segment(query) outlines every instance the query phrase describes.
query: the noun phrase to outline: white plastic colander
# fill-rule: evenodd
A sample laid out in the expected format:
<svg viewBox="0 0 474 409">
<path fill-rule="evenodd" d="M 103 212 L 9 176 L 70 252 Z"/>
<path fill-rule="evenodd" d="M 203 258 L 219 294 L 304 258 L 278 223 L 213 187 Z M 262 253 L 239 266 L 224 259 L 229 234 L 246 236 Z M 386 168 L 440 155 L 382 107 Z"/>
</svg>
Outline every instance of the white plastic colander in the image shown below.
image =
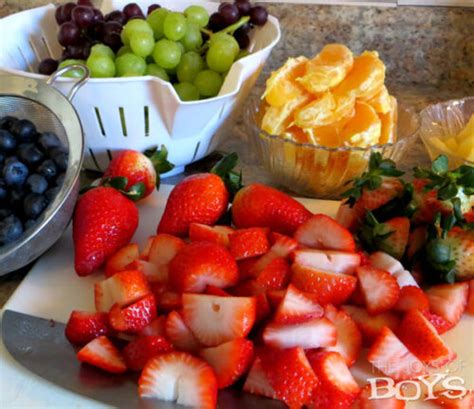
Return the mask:
<svg viewBox="0 0 474 409">
<path fill-rule="evenodd" d="M 169 160 L 177 166 L 169 175 L 181 173 L 186 165 L 203 157 L 214 149 L 218 141 L 218 131 L 226 121 L 230 120 L 231 114 L 236 112 L 252 88 L 269 54 L 280 38 L 280 30 L 277 18 L 270 16 L 267 24 L 252 31 L 250 55 L 234 63 L 217 97 L 202 101 L 184 102 L 180 101 L 173 87 L 168 83 L 158 78 L 149 76 L 120 78 L 90 79 L 73 101 L 83 125 L 85 137 L 85 168 L 104 170 L 116 151 L 129 148 L 142 151 L 153 146 L 165 145 L 169 152 Z M 48 5 L 8 16 L 0 20 L 0 31 L 4 39 L 0 52 L 0 71 L 32 78 L 48 78 L 36 73 L 39 62 L 46 57 L 60 58 L 61 48 L 56 38 L 58 29 L 54 16 L 55 6 Z M 161 0 L 160 5 L 181 12 L 190 4 L 198 4 L 197 0 Z M 130 0 L 105 0 L 101 8 L 104 14 L 116 9 L 122 9 Z M 58 88 L 66 94 L 73 80 L 64 78 L 58 81 Z M 218 3 L 198 2 L 211 13 L 217 9 Z M 138 3 L 145 10 L 156 0 L 145 0 Z"/>
</svg>

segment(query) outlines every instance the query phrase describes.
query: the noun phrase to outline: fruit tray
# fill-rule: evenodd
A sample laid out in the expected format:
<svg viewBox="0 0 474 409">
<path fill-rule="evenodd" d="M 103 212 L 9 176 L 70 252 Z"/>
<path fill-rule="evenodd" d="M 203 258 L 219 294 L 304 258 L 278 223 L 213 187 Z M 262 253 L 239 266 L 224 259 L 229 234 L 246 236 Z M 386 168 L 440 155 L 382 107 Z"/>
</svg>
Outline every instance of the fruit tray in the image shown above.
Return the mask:
<svg viewBox="0 0 474 409">
<path fill-rule="evenodd" d="M 4 308 L 62 322 L 66 322 L 72 309 L 94 310 L 93 284 L 103 278 L 99 274 L 81 278 L 74 274 L 72 232 L 68 229 L 61 240 L 37 263 L 7 303 Z M 80 407 L 94 408 L 105 407 L 100 403 L 72 393 L 39 378 L 19 365 L 8 353 L 0 342 L 0 354 L 2 362 L 2 369 L 0 373 L 0 407 L 25 407 L 29 406 L 54 407 Z M 450 370 L 452 375 L 458 376 L 464 379 L 468 388 L 474 388 L 474 366 L 471 340 L 473 336 L 474 316 L 464 315 L 460 323 L 453 329 L 442 336 L 458 354 L 458 359 L 447 368 L 443 368 L 440 372 Z M 140 224 L 132 241 L 143 246 L 150 232 L 150 226 L 155 226 L 160 219 L 172 186 L 163 185 L 159 192 L 155 192 L 140 204 Z M 308 199 L 300 199 L 309 210 L 335 216 L 339 203 L 335 201 L 328 201 Z M 359 360 L 351 371 L 356 381 L 363 385 L 368 379 L 376 376 L 365 359 L 364 350 Z M 258 408 L 284 408 L 276 401 L 261 399 Z M 435 408 L 429 402 L 418 401 L 407 403 L 407 408 Z M 236 408 L 245 409 L 241 404 L 221 403 L 218 407 L 222 409 Z M 178 407 L 157 401 L 156 408 Z M 54 347 L 50 352 L 54 355 Z"/>
</svg>

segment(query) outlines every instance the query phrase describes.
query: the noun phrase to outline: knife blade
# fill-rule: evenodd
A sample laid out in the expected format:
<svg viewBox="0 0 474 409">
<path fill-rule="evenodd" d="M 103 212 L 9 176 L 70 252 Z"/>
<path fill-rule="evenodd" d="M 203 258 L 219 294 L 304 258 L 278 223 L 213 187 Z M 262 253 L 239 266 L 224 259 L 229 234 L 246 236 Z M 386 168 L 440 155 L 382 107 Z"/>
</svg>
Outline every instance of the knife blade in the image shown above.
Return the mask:
<svg viewBox="0 0 474 409">
<path fill-rule="evenodd" d="M 76 357 L 77 350 L 66 339 L 64 333 L 65 325 L 61 323 L 10 310 L 5 310 L 2 317 L 1 332 L 4 345 L 13 358 L 30 371 L 50 382 L 78 394 L 118 408 L 163 409 L 181 409 L 185 407 L 173 403 L 150 399 L 140 399 L 138 395 L 137 380 L 138 374 L 111 375 L 91 366 L 80 363 Z M 229 388 L 219 392 L 218 409 L 282 409 L 286 406 L 279 401 L 262 398 Z"/>
</svg>

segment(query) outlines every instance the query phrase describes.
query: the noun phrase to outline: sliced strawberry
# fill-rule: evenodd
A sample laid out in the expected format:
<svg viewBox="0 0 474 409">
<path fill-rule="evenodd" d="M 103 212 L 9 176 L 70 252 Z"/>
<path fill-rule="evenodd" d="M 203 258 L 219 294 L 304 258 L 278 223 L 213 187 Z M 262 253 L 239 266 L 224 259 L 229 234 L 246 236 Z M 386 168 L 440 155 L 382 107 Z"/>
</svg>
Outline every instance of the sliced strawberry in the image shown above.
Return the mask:
<svg viewBox="0 0 474 409">
<path fill-rule="evenodd" d="M 119 250 L 113 255 L 107 259 L 105 266 L 105 277 L 110 277 L 117 272 L 121 271 L 126 270 L 126 266 L 139 258 L 139 249 L 137 244 L 130 243 L 123 247 Z"/>
<path fill-rule="evenodd" d="M 204 224 L 196 223 L 191 223 L 189 231 L 189 237 L 192 242 L 196 242 L 203 241 L 212 242 L 227 247 L 229 246 L 229 235 L 233 233 L 235 230 L 228 226 L 222 226 L 218 225 L 214 226 L 209 226 Z"/>
<path fill-rule="evenodd" d="M 399 286 L 401 288 L 408 285 L 419 286 L 411 273 L 404 269 L 403 265 L 396 259 L 388 254 L 383 252 L 375 252 L 369 256 L 369 261 L 372 266 L 377 268 L 388 272 L 396 278 Z"/>
<path fill-rule="evenodd" d="M 353 252 L 355 251 L 355 243 L 352 234 L 345 228 L 338 223 L 332 218 L 323 214 L 318 214 L 313 216 L 301 225 L 296 231 L 294 235 L 295 239 L 301 244 L 312 248 Z"/>
<path fill-rule="evenodd" d="M 79 361 L 84 362 L 102 369 L 105 371 L 113 373 L 124 373 L 127 369 L 123 359 L 119 351 L 106 336 L 102 335 L 92 340 L 77 353 L 77 357 Z"/>
<path fill-rule="evenodd" d="M 207 285 L 213 285 L 220 288 L 224 288 L 232 286 L 236 284 L 239 278 L 238 268 L 235 260 L 226 248 L 218 244 L 207 242 L 195 242 L 189 244 L 182 249 L 170 263 L 170 284 L 176 291 L 183 292 L 200 292 L 204 291 Z"/>
<path fill-rule="evenodd" d="M 409 379 L 426 374 L 426 370 L 423 364 L 402 342 L 388 327 L 384 327 L 370 348 L 367 358 L 369 362 L 383 373 L 397 381 Z"/>
<path fill-rule="evenodd" d="M 441 338 L 434 327 L 419 310 L 410 310 L 405 315 L 397 332 L 400 339 L 415 356 L 424 363 L 435 368 L 442 367 L 456 358 L 456 354 Z"/>
<path fill-rule="evenodd" d="M 158 234 L 154 239 L 151 246 L 148 257 L 149 262 L 156 265 L 160 270 L 161 274 L 167 277 L 170 262 L 186 244 L 182 239 L 168 234 Z M 161 281 L 167 281 L 166 279 Z"/>
<path fill-rule="evenodd" d="M 308 352 L 308 359 L 319 381 L 319 383 L 313 394 L 311 403 L 308 407 L 316 409 L 339 408 L 345 408 L 349 409 L 358 395 L 360 390 L 345 362 L 342 356 L 338 352 L 314 351 Z"/>
<path fill-rule="evenodd" d="M 332 346 L 336 344 L 337 332 L 335 325 L 325 317 L 312 319 L 305 322 L 294 324 L 283 324 L 269 323 L 265 328 L 263 332 L 263 339 L 265 343 L 271 347 L 280 348 L 285 348 L 300 347 L 304 349 L 318 348 L 323 347 Z"/>
<path fill-rule="evenodd" d="M 360 211 L 360 206 L 355 206 L 351 207 L 345 203 L 341 203 L 338 209 L 336 216 L 336 221 L 341 225 L 351 231 L 355 231 L 357 228 L 359 223 L 363 218 L 364 212 Z"/>
<path fill-rule="evenodd" d="M 453 324 L 446 320 L 442 317 L 436 314 L 434 314 L 426 310 L 421 312 L 423 313 L 423 314 L 427 319 L 435 328 L 436 329 L 438 334 L 442 334 L 453 328 Z"/>
<path fill-rule="evenodd" d="M 189 293 L 183 295 L 183 317 L 186 324 L 191 330 L 199 341 L 205 345 L 210 346 L 215 346 L 234 339 L 247 336 L 252 328 L 256 318 L 256 300 L 252 297 L 224 297 Z"/>
<path fill-rule="evenodd" d="M 258 275 L 255 281 L 259 285 L 263 288 L 267 290 L 277 290 L 284 289 L 288 284 L 290 279 L 291 271 L 290 267 L 288 263 L 285 259 L 281 257 L 277 257 L 268 263 Z"/>
<path fill-rule="evenodd" d="M 278 399 L 282 400 L 291 408 L 300 408 L 308 402 L 312 395 L 318 384 L 318 380 L 302 348 L 277 349 L 265 348 L 258 352 L 265 374 Z"/>
<path fill-rule="evenodd" d="M 92 312 L 73 311 L 72 312 L 65 328 L 65 335 L 69 342 L 76 344 L 83 345 L 102 335 L 110 335 L 111 331 L 109 326 L 107 313 L 100 312 L 90 313 Z"/>
<path fill-rule="evenodd" d="M 469 280 L 469 290 L 468 299 L 466 307 L 466 313 L 473 315 L 474 315 L 474 279 L 470 279 L 472 280 Z"/>
<path fill-rule="evenodd" d="M 267 253 L 270 247 L 269 245 L 268 236 L 269 230 L 264 228 L 248 228 L 234 231 L 229 237 L 229 250 L 236 260 L 240 260 L 257 256 Z"/>
<path fill-rule="evenodd" d="M 460 395 L 459 390 L 447 390 L 440 390 L 435 393 L 436 398 L 430 401 L 431 402 L 438 407 L 446 409 L 472 409 L 474 406 L 474 391 L 469 389 L 465 395 L 461 397 L 458 396 Z"/>
<path fill-rule="evenodd" d="M 447 284 L 442 284 L 430 287 L 426 292 L 429 301 L 430 311 L 444 318 L 454 326 L 458 323 L 467 305 L 469 290 L 469 282 L 459 282 L 461 283 Z"/>
<path fill-rule="evenodd" d="M 412 260 L 420 251 L 424 246 L 427 240 L 427 230 L 425 226 L 417 227 L 410 233 L 406 250 L 406 256 L 408 260 Z"/>
<path fill-rule="evenodd" d="M 299 289 L 305 292 L 313 293 L 317 295 L 320 304 L 325 305 L 330 303 L 334 305 L 339 305 L 345 302 L 350 296 L 355 289 L 357 281 L 356 277 L 350 275 L 318 270 L 313 268 L 305 267 L 295 263 L 292 266 L 292 283 Z"/>
<path fill-rule="evenodd" d="M 139 257 L 141 260 L 148 261 L 149 253 L 154 240 L 156 236 L 149 236 L 147 240 L 143 249 L 141 252 Z"/>
<path fill-rule="evenodd" d="M 385 325 L 394 332 L 397 329 L 400 323 L 400 318 L 396 315 L 390 312 L 375 315 L 371 315 L 363 308 L 347 305 L 341 307 L 342 309 L 350 315 L 360 330 L 363 338 L 363 342 L 365 346 L 370 346 L 377 337 Z"/>
<path fill-rule="evenodd" d="M 128 369 L 135 371 L 139 371 L 143 369 L 148 360 L 160 354 L 170 352 L 173 348 L 172 344 L 162 336 L 143 336 L 132 341 L 121 351 L 125 362 Z"/>
<path fill-rule="evenodd" d="M 349 274 L 354 274 L 356 269 L 361 263 L 361 257 L 359 253 L 351 253 L 328 250 L 306 249 L 294 251 L 294 262 L 304 266 L 326 271 L 330 271 L 338 273 Z"/>
<path fill-rule="evenodd" d="M 393 309 L 397 311 L 405 312 L 411 309 L 417 309 L 423 311 L 427 310 L 429 307 L 429 302 L 427 297 L 423 291 L 419 287 L 413 286 L 407 286 L 400 288 L 400 291 L 398 300 Z"/>
<path fill-rule="evenodd" d="M 271 247 L 270 252 L 278 257 L 288 257 L 293 251 L 297 249 L 299 245 L 297 241 L 291 237 L 275 232 L 271 232 L 269 236 L 270 238 Z"/>
<path fill-rule="evenodd" d="M 405 409 L 405 401 L 395 397 L 383 398 L 372 398 L 371 384 L 367 384 L 362 388 L 360 393 L 352 409 Z"/>
<path fill-rule="evenodd" d="M 325 316 L 335 325 L 337 333 L 337 340 L 336 344 L 325 348 L 328 351 L 333 351 L 337 352 L 342 356 L 349 367 L 353 365 L 358 358 L 362 347 L 362 335 L 357 325 L 348 313 L 342 310 L 337 310 L 333 305 L 327 305 L 325 308 Z"/>
<path fill-rule="evenodd" d="M 143 370 L 138 382 L 139 386 L 139 394 L 141 398 L 153 398 L 165 401 L 175 401 L 178 405 L 198 407 L 204 409 L 215 409 L 217 398 L 217 381 L 214 373 L 212 369 L 206 362 L 187 353 L 183 352 L 168 352 L 154 357 L 148 361 Z"/>
<path fill-rule="evenodd" d="M 157 308 L 162 311 L 166 312 L 181 309 L 182 307 L 182 294 L 177 292 L 171 291 L 163 291 L 157 299 Z"/>
<path fill-rule="evenodd" d="M 153 319 L 151 322 L 138 333 L 138 336 L 165 336 L 165 332 L 166 316 L 162 315 Z"/>
<path fill-rule="evenodd" d="M 266 293 L 262 292 L 262 293 L 255 295 L 254 297 L 256 301 L 256 321 L 257 323 L 265 319 L 271 314 L 271 310 Z"/>
<path fill-rule="evenodd" d="M 266 292 L 266 293 L 269 304 L 271 308 L 271 309 L 276 310 L 282 301 L 287 291 L 283 290 L 270 290 Z M 310 298 L 308 296 L 309 293 L 306 293 L 302 292 L 306 297 L 306 298 Z"/>
<path fill-rule="evenodd" d="M 290 284 L 287 289 L 275 313 L 274 322 L 278 324 L 285 324 L 300 323 L 313 318 L 318 318 L 324 316 L 324 311 L 321 306 L 305 296 L 306 295 L 294 286 Z"/>
<path fill-rule="evenodd" d="M 180 313 L 176 311 L 172 311 L 168 315 L 165 326 L 166 337 L 170 340 L 174 347 L 181 350 L 191 352 L 197 352 L 202 346 L 189 328 L 185 323 Z"/>
<path fill-rule="evenodd" d="M 166 283 L 168 280 L 168 267 L 164 265 L 157 265 L 147 261 L 139 259 L 134 261 L 128 265 L 127 264 L 127 269 L 132 270 L 137 270 L 142 272 L 150 283 Z"/>
<path fill-rule="evenodd" d="M 401 259 L 405 251 L 408 241 L 410 230 L 410 220 L 406 217 L 395 217 L 383 223 L 388 231 L 393 231 L 389 236 L 382 240 L 382 249 L 383 249 L 393 255 L 396 259 Z"/>
<path fill-rule="evenodd" d="M 246 380 L 243 387 L 244 391 L 252 394 L 267 397 L 273 399 L 278 399 L 278 398 L 273 388 L 270 384 L 266 376 L 262 366 L 260 358 L 256 357 L 247 376 Z"/>
<path fill-rule="evenodd" d="M 205 290 L 205 294 L 219 296 L 229 296 L 230 294 L 218 287 L 212 286 L 213 285 L 208 285 Z"/>
<path fill-rule="evenodd" d="M 114 304 L 109 313 L 109 322 L 112 328 L 116 331 L 135 334 L 139 332 L 148 325 L 149 325 L 156 316 L 156 306 L 154 294 L 149 294 L 127 307 L 121 308 L 119 304 Z"/>
<path fill-rule="evenodd" d="M 117 303 L 121 306 L 125 306 L 134 302 L 148 294 L 151 291 L 146 278 L 142 272 L 135 270 L 126 270 L 115 274 L 111 277 L 95 284 L 94 291 L 96 311 L 108 312 L 113 304 Z"/>
<path fill-rule="evenodd" d="M 233 384 L 244 374 L 247 372 L 253 360 L 254 351 L 252 342 L 244 338 L 239 338 L 214 347 L 206 348 L 200 351 L 200 355 L 213 369 L 216 375 L 219 389 L 224 388 Z"/>
<path fill-rule="evenodd" d="M 241 280 L 251 279 L 256 278 L 259 272 L 255 267 L 257 262 L 259 261 L 260 257 L 256 257 L 252 258 L 249 258 L 237 261 L 239 271 L 240 279 Z"/>
<path fill-rule="evenodd" d="M 367 266 L 362 266 L 357 268 L 356 272 L 359 280 L 359 284 L 364 297 L 367 310 L 370 314 L 378 314 L 390 310 L 398 301 L 400 289 L 396 279 L 386 271 Z"/>
</svg>

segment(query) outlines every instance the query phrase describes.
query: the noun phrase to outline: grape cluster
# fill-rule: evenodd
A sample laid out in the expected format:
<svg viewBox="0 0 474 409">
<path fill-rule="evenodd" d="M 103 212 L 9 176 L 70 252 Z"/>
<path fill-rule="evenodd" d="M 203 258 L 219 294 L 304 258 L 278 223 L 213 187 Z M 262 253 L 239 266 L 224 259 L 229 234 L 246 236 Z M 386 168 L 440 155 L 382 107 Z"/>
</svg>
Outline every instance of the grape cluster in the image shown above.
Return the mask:
<svg viewBox="0 0 474 409">
<path fill-rule="evenodd" d="M 59 68 L 77 63 L 87 64 L 92 77 L 117 77 L 151 75 L 172 83 L 181 100 L 190 101 L 212 97 L 218 95 L 225 76 L 235 61 L 247 55 L 250 42 L 249 33 L 254 26 L 261 26 L 266 23 L 268 16 L 266 9 L 260 6 L 254 6 L 247 0 L 237 0 L 233 3 L 222 3 L 217 12 L 210 16 L 204 7 L 197 5 L 188 6 L 183 13 L 172 11 L 155 4 L 148 8 L 146 17 L 141 8 L 135 3 L 130 3 L 121 10 L 113 11 L 105 16 L 97 9 L 93 8 L 89 0 L 80 0 L 76 3 L 66 3 L 56 9 L 56 20 L 60 26 L 58 36 L 59 43 L 65 47 L 60 62 L 50 59 L 43 60 L 38 67 L 41 74 L 50 74 Z M 73 77 L 80 76 L 82 72 L 73 70 L 65 75 Z"/>
</svg>

